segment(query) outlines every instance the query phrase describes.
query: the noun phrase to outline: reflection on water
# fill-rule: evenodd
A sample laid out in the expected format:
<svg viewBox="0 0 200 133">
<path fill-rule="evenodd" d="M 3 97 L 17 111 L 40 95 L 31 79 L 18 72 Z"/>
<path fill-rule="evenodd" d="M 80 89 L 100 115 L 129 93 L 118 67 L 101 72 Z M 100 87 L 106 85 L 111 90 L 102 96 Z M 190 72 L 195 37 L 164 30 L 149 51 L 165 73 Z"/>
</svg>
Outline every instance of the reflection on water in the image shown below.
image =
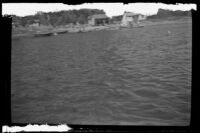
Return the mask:
<svg viewBox="0 0 200 133">
<path fill-rule="evenodd" d="M 18 40 L 13 40 L 12 49 L 12 94 L 11 98 L 12 102 L 12 118 L 13 122 L 24 123 L 29 123 L 33 122 L 40 123 L 49 123 L 98 124 L 102 125 L 106 124 L 143 125 L 188 125 L 190 121 L 191 93 L 191 23 L 184 23 L 182 24 L 176 24 L 153 26 L 149 26 L 142 28 L 130 29 L 126 29 L 115 31 L 102 31 L 79 34 L 67 34 L 44 38 L 29 38 Z M 169 36 L 167 33 L 168 30 L 172 32 Z"/>
</svg>

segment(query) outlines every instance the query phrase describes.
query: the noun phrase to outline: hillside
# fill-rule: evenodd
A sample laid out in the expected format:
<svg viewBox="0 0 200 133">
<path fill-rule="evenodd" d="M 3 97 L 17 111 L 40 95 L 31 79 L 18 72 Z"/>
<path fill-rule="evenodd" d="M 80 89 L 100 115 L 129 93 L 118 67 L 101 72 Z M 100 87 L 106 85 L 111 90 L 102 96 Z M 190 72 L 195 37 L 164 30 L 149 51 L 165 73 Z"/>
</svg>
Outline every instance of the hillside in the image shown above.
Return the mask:
<svg viewBox="0 0 200 133">
<path fill-rule="evenodd" d="M 178 17 L 190 17 L 191 15 L 191 10 L 187 11 L 183 11 L 179 10 L 174 11 L 165 9 L 159 9 L 157 13 L 157 14 L 146 17 L 149 19 L 156 19 L 163 18 Z"/>
</svg>

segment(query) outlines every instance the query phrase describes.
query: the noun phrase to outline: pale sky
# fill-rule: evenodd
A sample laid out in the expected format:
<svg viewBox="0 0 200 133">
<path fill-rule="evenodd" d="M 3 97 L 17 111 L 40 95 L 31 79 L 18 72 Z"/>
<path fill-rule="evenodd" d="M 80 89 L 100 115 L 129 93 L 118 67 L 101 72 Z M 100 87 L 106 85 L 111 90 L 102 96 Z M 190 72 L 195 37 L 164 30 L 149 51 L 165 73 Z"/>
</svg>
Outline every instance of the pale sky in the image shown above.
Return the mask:
<svg viewBox="0 0 200 133">
<path fill-rule="evenodd" d="M 109 17 L 117 15 L 121 15 L 125 12 L 123 11 L 128 11 L 132 12 L 139 13 L 146 15 L 156 14 L 159 8 L 174 10 L 183 10 L 183 11 L 192 9 L 197 10 L 197 5 L 195 4 L 174 4 L 176 5 L 168 4 L 170 5 L 159 3 L 134 3 L 130 4 L 116 3 L 87 3 L 79 5 L 68 5 L 60 3 L 3 3 L 2 6 L 2 14 L 11 14 L 19 16 L 35 15 L 34 14 L 39 11 L 47 12 L 51 12 L 63 10 L 69 10 L 86 8 L 93 9 L 103 9 Z"/>
</svg>

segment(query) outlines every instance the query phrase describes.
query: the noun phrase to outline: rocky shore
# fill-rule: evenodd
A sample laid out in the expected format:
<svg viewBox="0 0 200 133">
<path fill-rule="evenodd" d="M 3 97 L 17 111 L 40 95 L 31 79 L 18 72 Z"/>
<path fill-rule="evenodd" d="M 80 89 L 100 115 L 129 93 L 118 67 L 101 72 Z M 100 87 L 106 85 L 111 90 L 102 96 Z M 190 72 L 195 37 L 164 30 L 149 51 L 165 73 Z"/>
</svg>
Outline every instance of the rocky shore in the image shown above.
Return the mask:
<svg viewBox="0 0 200 133">
<path fill-rule="evenodd" d="M 61 34 L 70 33 L 80 33 L 96 31 L 105 30 L 117 30 L 126 28 L 130 28 L 131 27 L 123 27 L 119 24 L 108 24 L 110 25 L 96 26 L 85 25 L 73 26 L 60 26 L 56 27 L 48 26 L 41 26 L 32 28 L 28 27 L 23 27 L 13 28 L 12 31 L 12 37 L 14 38 L 23 37 L 40 36 L 48 36 Z M 177 23 L 187 22 L 191 21 L 191 18 L 181 18 L 183 19 L 173 20 L 163 20 L 159 19 L 155 20 L 148 20 L 144 21 L 137 25 L 131 28 L 137 27 L 142 27 L 146 26 L 162 24 Z"/>
</svg>

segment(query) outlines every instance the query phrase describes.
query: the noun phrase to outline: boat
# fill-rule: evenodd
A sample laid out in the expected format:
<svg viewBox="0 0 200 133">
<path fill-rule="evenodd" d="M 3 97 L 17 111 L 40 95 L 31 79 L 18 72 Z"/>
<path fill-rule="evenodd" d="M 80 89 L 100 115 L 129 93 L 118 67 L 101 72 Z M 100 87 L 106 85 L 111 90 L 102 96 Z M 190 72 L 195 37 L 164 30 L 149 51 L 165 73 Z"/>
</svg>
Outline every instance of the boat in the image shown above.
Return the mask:
<svg viewBox="0 0 200 133">
<path fill-rule="evenodd" d="M 36 37 L 42 37 L 51 36 L 55 34 L 51 32 L 46 32 L 40 33 L 42 32 L 38 32 L 33 35 Z"/>
<path fill-rule="evenodd" d="M 58 31 L 57 34 L 63 34 L 68 33 L 68 30 L 63 30 L 65 31 Z"/>
</svg>

